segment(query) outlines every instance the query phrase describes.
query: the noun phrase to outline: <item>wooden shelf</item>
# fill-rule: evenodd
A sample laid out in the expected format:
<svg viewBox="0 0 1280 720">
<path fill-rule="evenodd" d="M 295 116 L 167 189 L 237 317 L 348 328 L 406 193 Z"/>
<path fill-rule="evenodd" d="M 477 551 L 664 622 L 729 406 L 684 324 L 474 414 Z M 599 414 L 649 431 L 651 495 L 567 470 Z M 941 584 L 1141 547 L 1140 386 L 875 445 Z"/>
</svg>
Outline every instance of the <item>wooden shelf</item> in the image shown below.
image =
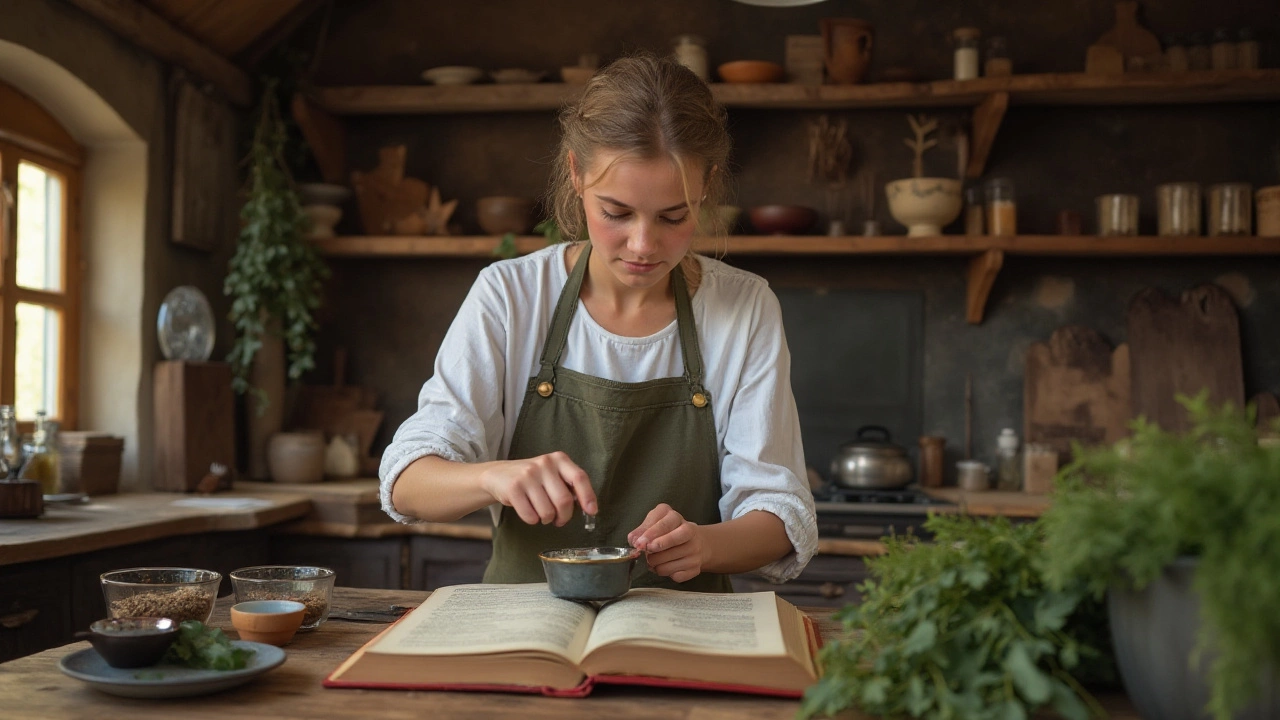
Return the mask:
<svg viewBox="0 0 1280 720">
<path fill-rule="evenodd" d="M 1122 105 L 1203 103 L 1280 100 L 1280 70 L 1268 70 L 1202 71 L 1177 74 L 1159 73 L 1134 73 L 1114 76 L 1081 73 L 1016 75 L 960 81 L 948 80 L 920 83 L 886 83 L 851 85 L 749 84 L 712 83 L 714 97 L 727 107 L 767 109 L 846 109 L 944 107 L 976 107 L 995 93 L 1008 93 L 1011 104 L 1036 105 Z M 582 93 L 582 86 L 557 83 L 445 86 L 356 86 L 319 88 L 315 98 L 319 105 L 335 115 L 420 114 L 538 111 L 554 110 Z"/>
<path fill-rule="evenodd" d="M 1006 256 L 1083 257 L 1187 257 L 1230 256 L 1280 256 L 1280 237 L 1164 237 L 1142 236 L 1120 237 L 1037 235 L 1000 237 L 949 235 L 925 237 L 886 236 L 872 237 L 850 236 L 733 236 L 695 241 L 695 251 L 717 257 L 754 256 L 839 256 L 843 255 L 922 256 L 957 256 L 968 258 L 966 317 L 971 324 L 981 324 L 987 299 Z M 312 241 L 326 257 L 394 258 L 415 257 L 491 259 L 502 238 L 487 236 L 445 237 L 381 236 L 349 236 Z M 547 241 L 541 236 L 521 236 L 516 239 L 517 253 L 526 254 L 546 247 Z"/>
</svg>

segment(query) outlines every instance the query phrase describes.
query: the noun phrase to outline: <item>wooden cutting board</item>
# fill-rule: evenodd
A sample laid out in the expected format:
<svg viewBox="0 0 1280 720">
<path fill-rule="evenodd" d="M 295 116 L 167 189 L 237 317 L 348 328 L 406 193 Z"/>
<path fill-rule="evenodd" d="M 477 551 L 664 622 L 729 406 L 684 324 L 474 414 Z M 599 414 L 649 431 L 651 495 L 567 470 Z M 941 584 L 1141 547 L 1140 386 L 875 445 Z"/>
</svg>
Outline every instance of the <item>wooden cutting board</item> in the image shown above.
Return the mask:
<svg viewBox="0 0 1280 720">
<path fill-rule="evenodd" d="M 1028 349 L 1024 382 L 1024 437 L 1027 443 L 1047 444 L 1058 450 L 1060 463 L 1069 459 L 1072 440 L 1088 445 L 1114 442 L 1127 435 L 1127 424 L 1130 414 L 1130 357 L 1128 345 L 1122 344 L 1114 349 L 1098 332 L 1084 326 L 1071 325 L 1058 328 L 1046 343 L 1035 343 Z"/>
<path fill-rule="evenodd" d="M 1176 299 L 1159 289 L 1149 288 L 1137 294 L 1129 304 L 1127 322 L 1132 358 L 1132 386 L 1133 416 L 1141 415 L 1170 431 L 1186 431 L 1190 426 L 1185 409 L 1175 400 L 1178 394 L 1193 396 L 1207 387 L 1212 405 L 1230 401 L 1239 409 L 1245 400 L 1238 316 L 1228 293 L 1217 285 L 1207 284 L 1190 289 Z"/>
</svg>

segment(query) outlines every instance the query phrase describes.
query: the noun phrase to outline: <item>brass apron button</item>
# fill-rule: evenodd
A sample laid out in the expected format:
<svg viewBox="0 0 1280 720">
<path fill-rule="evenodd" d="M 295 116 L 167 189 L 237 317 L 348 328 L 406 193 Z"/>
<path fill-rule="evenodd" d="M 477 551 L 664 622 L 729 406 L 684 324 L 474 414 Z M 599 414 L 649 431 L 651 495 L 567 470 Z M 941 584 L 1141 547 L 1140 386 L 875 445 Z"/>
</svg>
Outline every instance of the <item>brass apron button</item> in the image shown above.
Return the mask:
<svg viewBox="0 0 1280 720">
<path fill-rule="evenodd" d="M 552 395 L 555 387 L 549 382 L 544 381 L 538 384 L 536 390 L 541 397 L 548 397 Z"/>
<path fill-rule="evenodd" d="M 700 408 L 707 406 L 707 397 L 702 393 L 695 393 L 692 397 L 692 403 L 695 407 Z"/>
</svg>

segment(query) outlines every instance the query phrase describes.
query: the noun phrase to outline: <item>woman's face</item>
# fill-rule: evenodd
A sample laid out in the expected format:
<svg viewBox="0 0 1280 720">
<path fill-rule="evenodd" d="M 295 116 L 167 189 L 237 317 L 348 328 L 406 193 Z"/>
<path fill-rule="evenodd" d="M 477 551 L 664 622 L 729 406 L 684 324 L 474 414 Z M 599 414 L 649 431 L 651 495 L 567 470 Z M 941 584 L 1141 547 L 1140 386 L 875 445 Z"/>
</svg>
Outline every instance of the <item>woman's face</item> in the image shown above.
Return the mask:
<svg viewBox="0 0 1280 720">
<path fill-rule="evenodd" d="M 669 273 L 688 252 L 694 236 L 699 199 L 703 192 L 702 168 L 690 168 L 687 193 L 680 171 L 673 161 L 664 158 L 649 160 L 623 158 L 616 152 L 597 153 L 591 165 L 579 174 L 579 191 L 583 198 L 587 227 L 593 248 L 592 265 L 598 258 L 610 272 L 605 279 L 611 278 L 622 286 L 635 289 L 649 289 L 665 283 Z"/>
</svg>

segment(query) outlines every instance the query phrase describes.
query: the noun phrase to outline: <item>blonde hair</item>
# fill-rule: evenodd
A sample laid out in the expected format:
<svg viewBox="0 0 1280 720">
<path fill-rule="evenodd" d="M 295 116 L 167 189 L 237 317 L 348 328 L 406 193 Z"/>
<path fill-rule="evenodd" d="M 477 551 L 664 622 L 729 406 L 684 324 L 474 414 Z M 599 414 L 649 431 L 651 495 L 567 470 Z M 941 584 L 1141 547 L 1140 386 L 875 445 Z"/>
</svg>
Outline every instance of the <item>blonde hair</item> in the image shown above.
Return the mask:
<svg viewBox="0 0 1280 720">
<path fill-rule="evenodd" d="M 646 53 L 620 58 L 602 69 L 590 79 L 580 100 L 560 111 L 561 141 L 553 167 L 547 202 L 553 219 L 566 239 L 578 241 L 584 233 L 586 220 L 583 205 L 576 189 L 571 154 L 579 173 L 584 173 L 600 150 L 620 153 L 620 157 L 649 160 L 667 157 L 678 167 L 684 183 L 686 199 L 692 211 L 695 199 L 689 197 L 689 169 L 701 165 L 704 193 L 694 220 L 701 235 L 720 236 L 725 230 L 717 209 L 727 192 L 726 171 L 731 145 L 724 108 L 715 101 L 708 86 L 687 68 L 670 59 Z M 695 287 L 700 277 L 700 264 L 691 252 L 680 262 L 687 278 Z"/>
</svg>

